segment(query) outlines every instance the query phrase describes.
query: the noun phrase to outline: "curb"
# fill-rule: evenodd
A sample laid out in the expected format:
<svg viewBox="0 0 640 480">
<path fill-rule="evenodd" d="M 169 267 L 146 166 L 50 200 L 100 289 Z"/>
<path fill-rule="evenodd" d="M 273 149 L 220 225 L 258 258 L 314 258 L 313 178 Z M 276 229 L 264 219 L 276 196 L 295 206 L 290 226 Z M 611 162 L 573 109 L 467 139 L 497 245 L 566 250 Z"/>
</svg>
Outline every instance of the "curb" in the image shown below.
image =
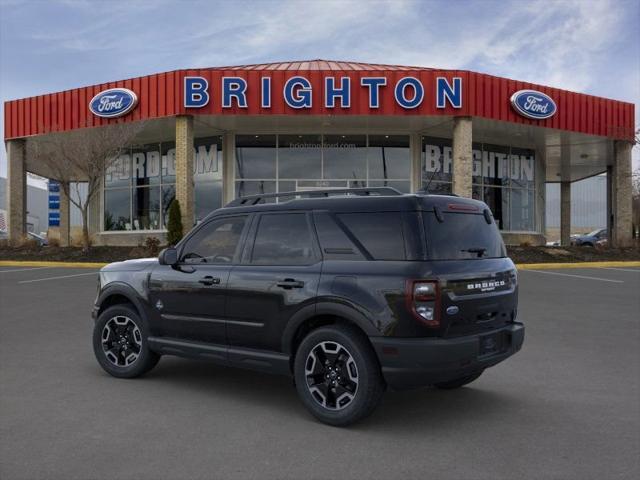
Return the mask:
<svg viewBox="0 0 640 480">
<path fill-rule="evenodd" d="M 594 262 L 585 262 L 563 263 L 540 263 L 520 264 L 516 264 L 517 270 L 540 269 L 538 270 L 551 269 L 560 269 L 583 268 L 624 267 L 640 267 L 640 261 L 596 261 Z"/>
<path fill-rule="evenodd" d="M 584 268 L 621 267 L 640 267 L 640 261 L 598 261 L 594 262 L 555 263 L 540 263 L 516 264 L 517 269 L 521 270 L 536 269 L 561 269 Z M 74 262 L 52 261 L 0 261 L 0 267 L 6 266 L 17 267 L 56 267 L 79 268 L 101 268 L 109 263 L 91 262 Z"/>
<path fill-rule="evenodd" d="M 6 266 L 9 267 L 56 267 L 79 268 L 101 268 L 108 263 L 88 262 L 74 262 L 52 261 L 16 261 L 8 260 L 6 261 L 0 261 L 0 267 Z"/>
</svg>

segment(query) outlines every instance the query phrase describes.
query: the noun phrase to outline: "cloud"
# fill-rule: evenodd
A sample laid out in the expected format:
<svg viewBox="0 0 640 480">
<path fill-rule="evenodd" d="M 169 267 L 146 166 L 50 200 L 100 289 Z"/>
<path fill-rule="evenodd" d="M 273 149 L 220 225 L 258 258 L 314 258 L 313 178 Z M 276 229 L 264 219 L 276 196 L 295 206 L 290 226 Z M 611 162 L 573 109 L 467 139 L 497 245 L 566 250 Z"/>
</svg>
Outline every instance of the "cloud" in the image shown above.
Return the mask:
<svg viewBox="0 0 640 480">
<path fill-rule="evenodd" d="M 167 70 L 320 58 L 473 70 L 640 103 L 640 31 L 636 25 L 640 14 L 640 3 L 636 0 L 427 1 L 398 0 L 330 1 L 250 1 L 216 2 L 195 0 L 174 2 L 156 0 L 117 2 L 73 1 L 46 2 L 4 1 L 0 7 L 0 95 L 3 100 Z"/>
</svg>

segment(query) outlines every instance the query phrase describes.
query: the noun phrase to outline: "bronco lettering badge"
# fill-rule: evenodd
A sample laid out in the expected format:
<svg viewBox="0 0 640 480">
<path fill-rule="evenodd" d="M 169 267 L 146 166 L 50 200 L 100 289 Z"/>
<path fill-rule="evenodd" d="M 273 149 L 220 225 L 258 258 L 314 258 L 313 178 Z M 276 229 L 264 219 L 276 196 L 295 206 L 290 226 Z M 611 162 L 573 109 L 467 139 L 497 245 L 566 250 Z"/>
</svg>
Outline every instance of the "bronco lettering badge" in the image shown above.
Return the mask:
<svg viewBox="0 0 640 480">
<path fill-rule="evenodd" d="M 485 281 L 467 284 L 467 290 L 479 290 L 483 292 L 495 290 L 497 288 L 505 285 L 505 280 L 496 280 L 494 281 Z"/>
</svg>

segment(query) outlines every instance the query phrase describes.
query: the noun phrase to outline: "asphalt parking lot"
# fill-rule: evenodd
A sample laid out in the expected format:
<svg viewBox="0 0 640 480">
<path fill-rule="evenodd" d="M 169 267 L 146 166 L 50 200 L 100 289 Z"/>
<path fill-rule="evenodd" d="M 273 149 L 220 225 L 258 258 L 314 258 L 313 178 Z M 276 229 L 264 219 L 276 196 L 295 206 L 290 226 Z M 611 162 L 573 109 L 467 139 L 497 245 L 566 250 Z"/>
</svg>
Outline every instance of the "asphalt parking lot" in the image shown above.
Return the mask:
<svg viewBox="0 0 640 480">
<path fill-rule="evenodd" d="M 89 314 L 96 290 L 96 269 L 1 267 L 0 272 L 0 479 L 137 479 L 326 478 L 581 479 L 640 478 L 640 268 L 615 268 L 520 271 L 520 318 L 528 326 L 524 348 L 518 355 L 486 372 L 478 381 L 458 391 L 421 390 L 386 394 L 379 409 L 366 421 L 345 430 L 318 424 L 303 408 L 289 379 L 166 356 L 148 376 L 134 380 L 118 380 L 101 371 L 90 348 L 92 324 Z"/>
</svg>

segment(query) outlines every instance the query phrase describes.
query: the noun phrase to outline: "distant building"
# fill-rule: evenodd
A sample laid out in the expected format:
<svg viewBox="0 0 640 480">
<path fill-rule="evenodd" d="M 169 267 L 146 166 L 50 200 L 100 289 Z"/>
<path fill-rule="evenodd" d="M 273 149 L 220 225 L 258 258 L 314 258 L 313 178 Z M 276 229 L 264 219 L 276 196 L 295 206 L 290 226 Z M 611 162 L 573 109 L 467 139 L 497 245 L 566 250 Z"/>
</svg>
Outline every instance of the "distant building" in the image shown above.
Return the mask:
<svg viewBox="0 0 640 480">
<path fill-rule="evenodd" d="M 48 228 L 48 193 L 46 189 L 31 185 L 27 185 L 27 230 L 36 233 L 46 232 Z M 7 220 L 6 206 L 7 198 L 7 179 L 0 176 L 0 216 L 2 216 L 6 225 Z"/>
</svg>

